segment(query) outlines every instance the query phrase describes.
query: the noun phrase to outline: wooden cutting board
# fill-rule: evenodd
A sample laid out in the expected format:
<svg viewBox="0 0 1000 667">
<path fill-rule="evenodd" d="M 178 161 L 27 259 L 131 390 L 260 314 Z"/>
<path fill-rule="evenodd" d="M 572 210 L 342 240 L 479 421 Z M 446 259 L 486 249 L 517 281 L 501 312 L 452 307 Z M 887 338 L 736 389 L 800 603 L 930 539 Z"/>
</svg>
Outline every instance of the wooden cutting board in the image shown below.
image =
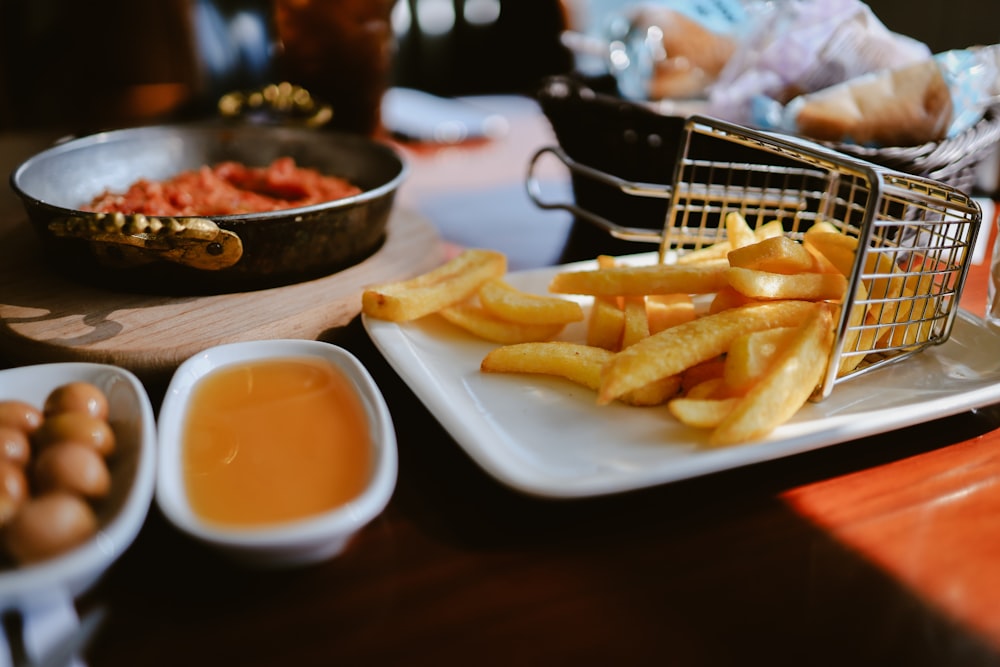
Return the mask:
<svg viewBox="0 0 1000 667">
<path fill-rule="evenodd" d="M 361 292 L 366 285 L 414 276 L 443 262 L 446 248 L 433 225 L 413 211 L 396 210 L 388 221 L 386 242 L 375 254 L 353 267 L 323 278 L 268 290 L 209 296 L 185 297 L 155 296 L 118 292 L 76 284 L 46 268 L 42 248 L 27 222 L 0 233 L 0 359 L 8 364 L 23 365 L 53 362 L 84 361 L 112 364 L 126 368 L 148 383 L 164 383 L 183 360 L 210 346 L 239 341 L 281 338 L 316 339 L 329 330 L 346 325 L 360 313 Z"/>
</svg>

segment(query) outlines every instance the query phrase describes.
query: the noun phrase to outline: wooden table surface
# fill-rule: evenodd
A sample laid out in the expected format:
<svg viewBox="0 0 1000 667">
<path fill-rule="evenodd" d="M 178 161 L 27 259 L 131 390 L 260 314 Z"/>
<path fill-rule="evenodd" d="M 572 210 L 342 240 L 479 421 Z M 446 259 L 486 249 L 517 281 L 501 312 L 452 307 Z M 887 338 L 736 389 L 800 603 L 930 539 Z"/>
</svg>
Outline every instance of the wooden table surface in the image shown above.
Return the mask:
<svg viewBox="0 0 1000 667">
<path fill-rule="evenodd" d="M 397 429 L 400 461 L 397 487 L 389 506 L 338 559 L 308 568 L 273 573 L 239 569 L 172 530 L 154 507 L 137 541 L 78 605 L 83 610 L 102 604 L 110 614 L 85 657 L 92 667 L 208 666 L 653 664 L 660 665 L 995 665 L 1000 657 L 1000 405 L 803 454 L 641 491 L 585 500 L 549 501 L 525 497 L 498 484 L 471 461 L 380 356 L 357 320 L 327 334 L 364 361 L 385 394 Z M 406 148 L 414 173 L 401 194 L 401 205 L 426 213 L 442 227 L 444 240 L 465 243 L 477 238 L 477 223 L 509 216 L 511 229 L 480 228 L 482 242 L 502 246 L 514 259 L 556 256 L 558 247 L 540 249 L 517 225 L 544 220 L 526 204 L 520 185 L 529 154 L 551 139 L 546 122 L 534 109 L 515 104 L 510 133 L 499 141 L 436 149 Z M 0 135 L 0 155 L 11 165 L 34 149 L 36 138 Z M 984 268 L 976 266 L 963 298 L 966 309 L 981 314 L 986 293 Z M 0 224 L 20 222 L 16 201 L 0 198 Z M 555 242 L 566 221 L 554 213 L 542 238 Z M 476 192 L 500 204 L 477 207 Z"/>
</svg>

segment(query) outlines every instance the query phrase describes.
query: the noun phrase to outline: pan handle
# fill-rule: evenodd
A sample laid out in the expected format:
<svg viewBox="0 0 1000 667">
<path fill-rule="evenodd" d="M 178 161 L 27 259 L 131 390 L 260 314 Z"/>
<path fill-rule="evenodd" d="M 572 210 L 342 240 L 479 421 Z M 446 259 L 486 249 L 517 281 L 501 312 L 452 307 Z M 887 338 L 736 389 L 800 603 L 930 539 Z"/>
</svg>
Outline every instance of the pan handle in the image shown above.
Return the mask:
<svg viewBox="0 0 1000 667">
<path fill-rule="evenodd" d="M 618 189 L 626 194 L 654 198 L 671 198 L 672 188 L 666 185 L 640 183 L 626 180 L 577 162 L 559 146 L 547 146 L 538 150 L 530 160 L 526 182 L 528 195 L 537 206 L 543 209 L 562 209 L 601 228 L 614 237 L 622 240 L 661 243 L 663 238 L 662 231 L 645 228 L 629 227 L 618 224 L 573 203 L 545 201 L 542 197 L 541 186 L 535 173 L 538 162 L 547 154 L 553 155 L 573 173 L 591 179 Z"/>
<path fill-rule="evenodd" d="M 242 240 L 233 232 L 219 228 L 214 221 L 204 218 L 185 218 L 153 217 L 140 214 L 96 213 L 90 215 L 65 217 L 51 220 L 48 225 L 49 232 L 57 237 L 82 239 L 90 242 L 95 254 L 106 263 L 124 267 L 140 265 L 160 259 L 197 269 L 213 271 L 233 266 L 243 255 Z"/>
</svg>

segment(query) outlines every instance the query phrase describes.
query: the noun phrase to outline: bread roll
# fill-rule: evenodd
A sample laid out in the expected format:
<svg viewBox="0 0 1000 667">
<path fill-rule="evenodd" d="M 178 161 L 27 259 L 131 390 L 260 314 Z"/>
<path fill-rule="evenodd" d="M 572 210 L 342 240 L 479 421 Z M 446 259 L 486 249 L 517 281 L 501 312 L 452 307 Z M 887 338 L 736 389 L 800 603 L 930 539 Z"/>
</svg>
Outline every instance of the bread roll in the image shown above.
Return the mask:
<svg viewBox="0 0 1000 667">
<path fill-rule="evenodd" d="M 937 62 L 931 58 L 912 64 L 871 73 L 797 98 L 789 103 L 789 113 L 794 117 L 798 133 L 817 140 L 852 142 L 862 145 L 881 146 L 913 146 L 944 139 L 952 116 L 953 105 L 949 87 Z"/>
<path fill-rule="evenodd" d="M 737 45 L 734 38 L 711 31 L 700 23 L 679 12 L 661 7 L 641 7 L 632 18 L 632 28 L 645 31 L 652 27 L 658 28 L 662 33 L 662 44 L 666 58 L 655 62 L 652 79 L 649 84 L 648 98 L 652 100 L 675 98 L 685 98 L 702 95 L 718 76 L 735 51 Z"/>
</svg>

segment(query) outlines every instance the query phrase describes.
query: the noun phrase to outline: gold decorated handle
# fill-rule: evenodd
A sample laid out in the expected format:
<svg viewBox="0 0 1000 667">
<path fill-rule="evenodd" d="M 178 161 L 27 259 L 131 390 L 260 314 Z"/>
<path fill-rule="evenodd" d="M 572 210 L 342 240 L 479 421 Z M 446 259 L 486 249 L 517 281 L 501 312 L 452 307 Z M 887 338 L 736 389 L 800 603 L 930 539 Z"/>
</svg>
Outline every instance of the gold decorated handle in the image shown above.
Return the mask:
<svg viewBox="0 0 1000 667">
<path fill-rule="evenodd" d="M 62 218 L 49 222 L 48 229 L 54 236 L 84 239 L 91 242 L 96 254 L 119 265 L 128 266 L 144 264 L 160 259 L 202 270 L 220 270 L 234 265 L 243 256 L 242 240 L 233 232 L 221 229 L 214 221 L 204 218 L 185 218 L 153 217 L 140 214 L 96 213 L 90 215 Z"/>
<path fill-rule="evenodd" d="M 218 102 L 218 111 L 223 118 L 238 119 L 254 115 L 265 115 L 276 121 L 288 124 L 299 124 L 312 128 L 317 128 L 327 124 L 333 118 L 334 110 L 330 105 L 317 101 L 305 88 L 286 82 L 267 85 L 260 89 L 249 92 L 234 91 L 223 95 Z"/>
</svg>

